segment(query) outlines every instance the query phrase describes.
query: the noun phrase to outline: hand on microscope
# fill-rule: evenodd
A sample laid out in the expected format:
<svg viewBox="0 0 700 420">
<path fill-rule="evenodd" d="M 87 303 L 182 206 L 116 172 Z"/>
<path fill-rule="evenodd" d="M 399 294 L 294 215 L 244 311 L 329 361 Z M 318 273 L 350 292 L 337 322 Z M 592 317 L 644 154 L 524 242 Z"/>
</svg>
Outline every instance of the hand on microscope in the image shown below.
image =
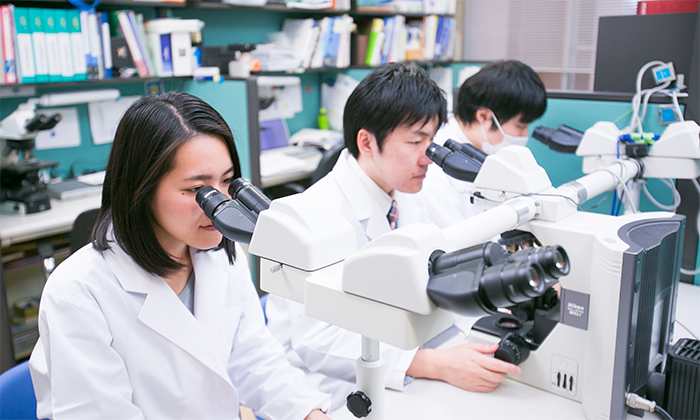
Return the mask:
<svg viewBox="0 0 700 420">
<path fill-rule="evenodd" d="M 489 393 L 510 374 L 520 374 L 521 370 L 518 366 L 502 361 L 491 356 L 498 348 L 497 344 L 468 343 L 444 350 L 430 349 L 422 349 L 418 351 L 406 374 L 414 377 L 440 380 L 468 391 Z"/>
<path fill-rule="evenodd" d="M 329 417 L 319 409 L 315 409 L 309 413 L 305 418 L 304 420 L 320 420 L 329 419 Z"/>
</svg>

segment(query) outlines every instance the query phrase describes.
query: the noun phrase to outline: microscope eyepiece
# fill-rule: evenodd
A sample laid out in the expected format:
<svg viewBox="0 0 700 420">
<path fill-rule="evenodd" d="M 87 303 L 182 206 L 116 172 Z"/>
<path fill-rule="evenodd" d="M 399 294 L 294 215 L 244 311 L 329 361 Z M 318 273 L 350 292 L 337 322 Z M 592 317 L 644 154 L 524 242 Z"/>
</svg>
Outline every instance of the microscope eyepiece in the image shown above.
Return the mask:
<svg viewBox="0 0 700 420">
<path fill-rule="evenodd" d="M 208 218 L 212 218 L 217 208 L 223 203 L 229 201 L 229 198 L 217 190 L 210 186 L 205 186 L 200 188 L 195 197 L 196 201 L 204 211 Z"/>
<path fill-rule="evenodd" d="M 233 180 L 229 188 L 229 194 L 236 200 L 237 200 L 257 216 L 262 211 L 268 209 L 270 205 L 270 200 L 258 189 L 248 181 L 242 178 L 238 178 Z"/>
<path fill-rule="evenodd" d="M 531 261 L 540 265 L 544 269 L 545 273 L 551 280 L 555 280 L 567 275 L 570 270 L 570 265 L 568 256 L 565 250 L 560 246 L 550 246 L 530 248 L 513 253 L 510 258 L 514 261 Z"/>
</svg>

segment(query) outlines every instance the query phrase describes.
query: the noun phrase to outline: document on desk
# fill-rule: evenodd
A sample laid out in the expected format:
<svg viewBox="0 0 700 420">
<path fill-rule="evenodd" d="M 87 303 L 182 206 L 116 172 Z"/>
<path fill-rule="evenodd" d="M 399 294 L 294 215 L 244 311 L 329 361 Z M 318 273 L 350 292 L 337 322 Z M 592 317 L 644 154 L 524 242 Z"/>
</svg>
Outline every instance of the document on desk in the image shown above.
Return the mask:
<svg viewBox="0 0 700 420">
<path fill-rule="evenodd" d="M 260 173 L 261 177 L 266 177 L 297 173 L 305 171 L 305 161 L 296 157 L 283 153 L 265 153 L 260 155 Z"/>
</svg>

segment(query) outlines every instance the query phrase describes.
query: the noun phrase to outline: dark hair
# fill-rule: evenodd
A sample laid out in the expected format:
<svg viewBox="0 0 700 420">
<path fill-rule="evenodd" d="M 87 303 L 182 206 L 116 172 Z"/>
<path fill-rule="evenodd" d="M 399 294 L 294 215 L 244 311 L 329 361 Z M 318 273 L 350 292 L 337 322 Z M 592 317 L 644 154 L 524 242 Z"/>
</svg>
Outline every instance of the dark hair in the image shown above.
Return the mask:
<svg viewBox="0 0 700 420">
<path fill-rule="evenodd" d="M 420 122 L 427 123 L 436 116 L 438 117 L 438 129 L 446 121 L 447 103 L 443 92 L 422 68 L 409 66 L 398 63 L 392 63 L 380 67 L 360 82 L 350 96 L 344 108 L 343 123 L 345 145 L 354 157 L 358 158 L 357 133 L 363 128 L 375 135 L 380 153 L 386 137 L 398 127 L 406 125 L 410 126 Z"/>
<path fill-rule="evenodd" d="M 466 80 L 459 89 L 455 114 L 460 121 L 471 124 L 476 121 L 475 115 L 478 109 L 482 107 L 488 108 L 493 112 L 500 123 L 504 123 L 521 113 L 521 122 L 530 123 L 544 114 L 547 104 L 546 89 L 540 78 L 532 68 L 522 62 L 514 60 L 495 62 L 487 65 L 474 75 Z"/>
<path fill-rule="evenodd" d="M 222 139 L 228 148 L 233 165 L 235 179 L 241 176 L 240 164 L 231 130 L 219 113 L 201 99 L 185 93 L 173 92 L 157 96 L 146 96 L 137 101 L 128 109 L 119 123 L 108 161 L 103 188 L 101 209 L 93 234 L 93 245 L 102 252 L 110 249 L 109 230 L 112 225 L 116 241 L 135 262 L 149 273 L 164 276 L 181 269 L 183 265 L 174 260 L 161 246 L 155 234 L 153 226 L 154 217 L 151 206 L 155 192 L 164 176 L 173 169 L 176 154 L 180 147 L 189 140 L 199 135 L 209 135 Z M 225 248 L 231 264 L 235 259 L 235 250 L 233 241 L 224 238 L 216 249 Z"/>
</svg>

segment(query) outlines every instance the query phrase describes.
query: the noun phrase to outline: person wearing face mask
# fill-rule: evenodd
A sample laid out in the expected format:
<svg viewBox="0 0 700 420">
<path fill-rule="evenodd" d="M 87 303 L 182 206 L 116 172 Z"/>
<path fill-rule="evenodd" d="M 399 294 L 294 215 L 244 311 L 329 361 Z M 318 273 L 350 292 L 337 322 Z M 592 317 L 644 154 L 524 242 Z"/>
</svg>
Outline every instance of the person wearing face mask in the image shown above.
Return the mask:
<svg viewBox="0 0 700 420">
<path fill-rule="evenodd" d="M 492 62 L 463 83 L 458 93 L 455 113 L 438 132 L 433 140 L 437 144 L 443 145 L 448 138 L 463 143 L 470 143 L 487 154 L 493 154 L 504 147 L 514 145 L 526 146 L 530 123 L 544 114 L 546 107 L 546 91 L 543 83 L 535 71 L 524 63 L 515 60 Z M 471 182 L 457 180 L 445 174 L 438 165 L 430 165 L 421 190 L 416 197 L 426 203 L 429 218 L 441 228 L 445 228 L 481 212 L 481 209 L 471 204 L 470 198 L 473 187 Z"/>
</svg>

